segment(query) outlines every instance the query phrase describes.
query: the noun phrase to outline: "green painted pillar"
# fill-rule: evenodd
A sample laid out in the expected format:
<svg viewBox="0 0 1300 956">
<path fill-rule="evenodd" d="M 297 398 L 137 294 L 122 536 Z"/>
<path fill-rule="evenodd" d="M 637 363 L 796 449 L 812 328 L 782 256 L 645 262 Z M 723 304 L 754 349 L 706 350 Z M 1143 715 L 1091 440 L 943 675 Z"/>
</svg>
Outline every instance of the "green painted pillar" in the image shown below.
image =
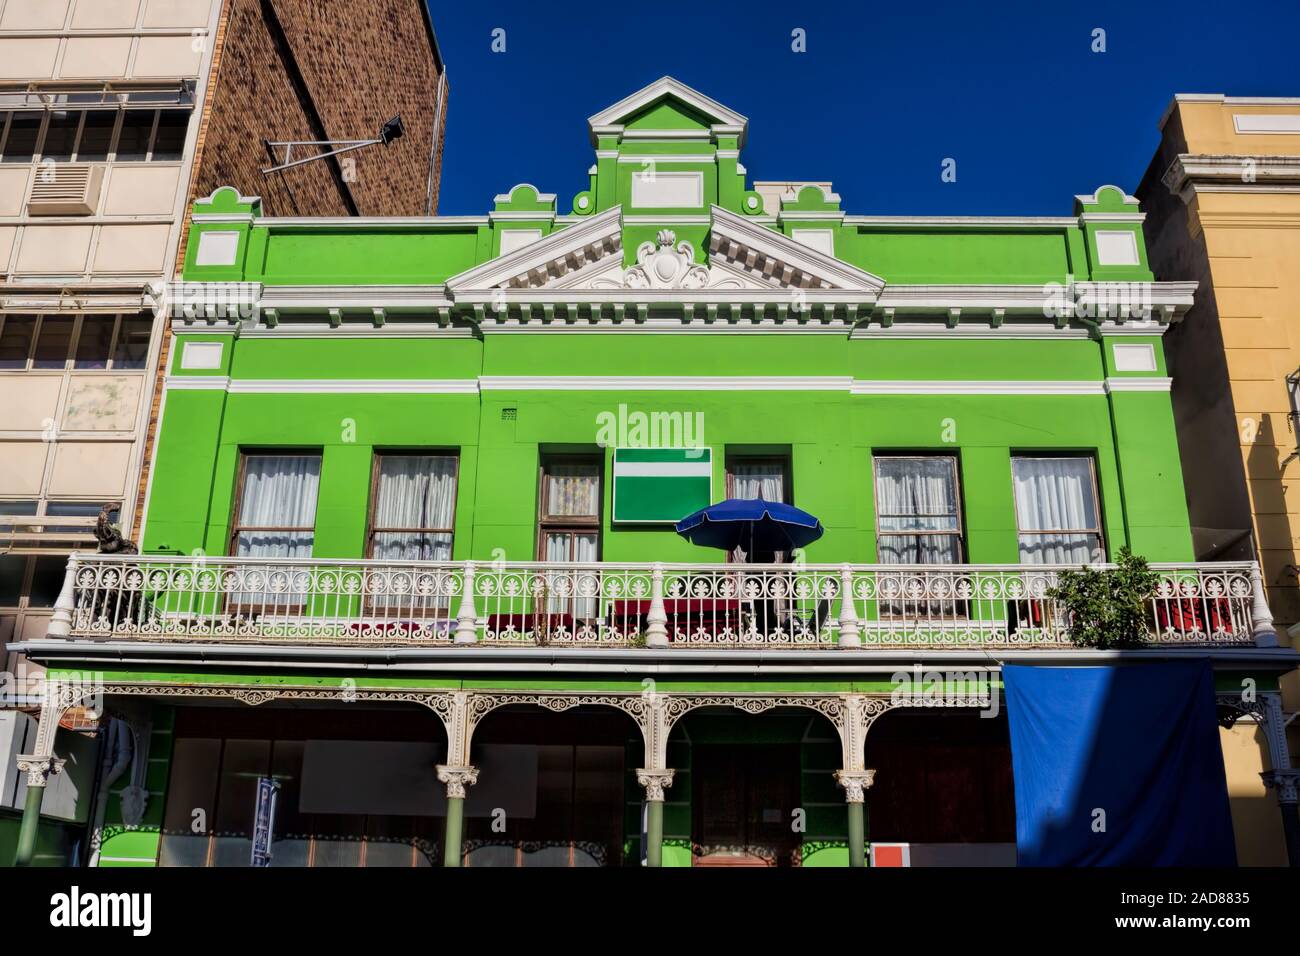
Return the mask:
<svg viewBox="0 0 1300 956">
<path fill-rule="evenodd" d="M 866 790 L 870 788 L 874 780 L 875 769 L 863 769 L 861 770 L 839 770 L 834 773 L 835 779 L 845 791 L 847 808 L 849 863 L 850 867 L 866 867 L 864 812 Z"/>
<path fill-rule="evenodd" d="M 643 768 L 637 770 L 638 783 L 646 790 L 646 854 L 645 865 L 649 867 L 662 867 L 663 807 L 665 790 L 671 786 L 674 774 L 672 769 L 647 769 Z"/>
<path fill-rule="evenodd" d="M 14 862 L 15 867 L 29 866 L 34 855 L 39 825 L 40 811 L 45 790 L 45 786 L 34 786 L 29 783 L 26 796 Z"/>
<path fill-rule="evenodd" d="M 460 867 L 462 860 L 462 840 L 464 797 L 449 797 L 447 803 L 447 814 L 445 824 L 444 855 L 444 867 Z"/>
<path fill-rule="evenodd" d="M 438 780 L 447 786 L 447 809 L 444 836 L 444 867 L 460 867 L 462 862 L 464 804 L 467 788 L 477 782 L 477 767 L 469 766 L 458 766 L 438 765 L 436 768 Z"/>
<path fill-rule="evenodd" d="M 858 868 L 865 867 L 864 802 L 847 802 L 848 820 L 849 866 Z"/>
<path fill-rule="evenodd" d="M 646 865 L 650 867 L 662 867 L 662 859 L 663 800 L 650 800 L 647 806 L 647 834 Z"/>
</svg>

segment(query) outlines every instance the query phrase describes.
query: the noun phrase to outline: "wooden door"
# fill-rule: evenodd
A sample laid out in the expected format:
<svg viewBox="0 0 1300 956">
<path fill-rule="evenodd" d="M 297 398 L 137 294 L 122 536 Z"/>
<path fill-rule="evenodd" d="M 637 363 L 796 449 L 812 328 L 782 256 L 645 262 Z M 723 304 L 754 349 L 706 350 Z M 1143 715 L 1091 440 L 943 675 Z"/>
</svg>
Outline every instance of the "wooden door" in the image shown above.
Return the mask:
<svg viewBox="0 0 1300 956">
<path fill-rule="evenodd" d="M 800 835 L 792 830 L 793 812 L 800 804 L 800 762 L 798 744 L 730 744 L 694 746 L 692 767 L 693 843 L 696 848 L 695 866 L 752 866 L 791 865 L 800 844 Z"/>
</svg>

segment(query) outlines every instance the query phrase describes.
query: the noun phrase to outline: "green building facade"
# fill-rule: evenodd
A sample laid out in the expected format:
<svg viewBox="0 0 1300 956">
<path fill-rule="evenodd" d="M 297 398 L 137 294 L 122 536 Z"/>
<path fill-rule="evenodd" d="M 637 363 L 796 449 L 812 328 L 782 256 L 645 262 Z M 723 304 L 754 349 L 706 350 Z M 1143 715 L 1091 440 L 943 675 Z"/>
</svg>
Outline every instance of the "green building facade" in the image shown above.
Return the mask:
<svg viewBox="0 0 1300 956">
<path fill-rule="evenodd" d="M 667 77 L 592 117 L 590 185 L 565 208 L 530 184 L 513 187 L 485 217 L 293 219 L 261 217 L 258 201 L 227 187 L 194 205 L 183 281 L 163 293 L 173 321 L 138 555 L 74 557 L 48 640 L 19 648 L 54 673 L 30 780 L 51 774 L 56 713 L 93 695 L 148 742 L 144 809 L 113 792 L 99 837 L 99 865 L 247 865 L 256 776 L 282 783 L 273 865 L 649 865 L 987 863 L 1014 861 L 1014 812 L 998 667 L 1008 661 L 1066 665 L 1211 655 L 1225 700 L 1253 679 L 1265 718 L 1293 652 L 1278 649 L 1253 565 L 1194 565 L 1161 336 L 1190 307 L 1196 284 L 1152 281 L 1136 199 L 1110 185 L 1077 197 L 1069 217 L 915 218 L 848 214 L 826 184 L 746 184 L 744 117 Z M 1060 566 L 1113 561 L 1128 546 L 1162 573 L 1147 647 L 1114 653 L 1074 647 L 1046 591 Z M 825 534 L 802 549 L 774 554 L 709 552 L 678 536 L 672 522 L 724 497 L 779 498 L 819 518 Z"/>
</svg>

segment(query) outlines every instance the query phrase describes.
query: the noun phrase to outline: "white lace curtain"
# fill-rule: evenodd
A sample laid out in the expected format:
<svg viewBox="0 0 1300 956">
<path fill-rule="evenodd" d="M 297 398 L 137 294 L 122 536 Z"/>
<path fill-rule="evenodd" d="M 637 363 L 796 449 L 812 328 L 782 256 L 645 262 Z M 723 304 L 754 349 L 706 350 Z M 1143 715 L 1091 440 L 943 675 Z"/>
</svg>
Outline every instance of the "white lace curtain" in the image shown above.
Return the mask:
<svg viewBox="0 0 1300 956">
<path fill-rule="evenodd" d="M 384 455 L 380 461 L 376 492 L 373 550 L 373 558 L 390 561 L 427 560 L 451 560 L 456 486 L 457 462 L 455 456 L 408 456 Z"/>
<path fill-rule="evenodd" d="M 599 514 L 599 476 L 597 466 L 589 464 L 551 464 L 546 469 L 546 499 L 549 516 L 593 516 Z"/>
<path fill-rule="evenodd" d="M 876 504 L 880 534 L 878 543 L 879 559 L 882 563 L 909 564 L 959 563 L 961 559 L 956 479 L 954 463 L 951 458 L 937 456 L 930 458 L 880 458 L 876 460 Z"/>
<path fill-rule="evenodd" d="M 732 480 L 732 497 L 738 499 L 762 499 L 766 501 L 785 502 L 785 488 L 784 469 L 780 461 L 769 462 L 736 462 L 731 466 Z"/>
<path fill-rule="evenodd" d="M 592 620 L 597 614 L 597 599 L 593 596 L 576 596 L 581 583 L 588 579 L 582 572 L 560 571 L 548 573 L 546 577 L 548 599 L 546 610 L 548 614 L 571 614 L 575 620 Z M 593 563 L 597 561 L 597 535 L 593 533 L 567 532 L 548 532 L 545 537 L 544 548 L 546 561 L 557 563 L 576 562 Z"/>
<path fill-rule="evenodd" d="M 1098 512 L 1090 460 L 1086 458 L 1015 458 L 1012 462 L 1021 562 L 1032 564 L 1080 564 L 1094 561 L 1094 550 L 1100 546 Z"/>
<path fill-rule="evenodd" d="M 240 529 L 236 541 L 236 555 L 254 557 L 309 557 L 312 553 L 321 461 L 320 456 L 292 456 L 255 455 L 245 458 L 244 479 L 238 523 Z"/>
</svg>

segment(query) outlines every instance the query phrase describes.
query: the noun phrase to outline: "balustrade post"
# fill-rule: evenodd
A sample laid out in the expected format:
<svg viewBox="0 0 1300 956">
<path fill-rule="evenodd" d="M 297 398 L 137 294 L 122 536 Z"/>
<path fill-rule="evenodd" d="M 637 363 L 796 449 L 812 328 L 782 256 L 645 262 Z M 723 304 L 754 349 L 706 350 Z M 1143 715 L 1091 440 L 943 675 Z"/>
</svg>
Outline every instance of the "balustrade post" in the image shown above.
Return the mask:
<svg viewBox="0 0 1300 956">
<path fill-rule="evenodd" d="M 68 638 L 71 634 L 71 627 L 75 605 L 75 583 L 78 567 L 78 557 L 74 553 L 69 558 L 60 592 L 54 606 L 53 613 L 47 628 L 47 638 Z"/>
<path fill-rule="evenodd" d="M 462 596 L 457 615 L 457 621 L 453 643 L 460 644 L 476 643 L 478 638 L 477 613 L 474 600 L 475 570 L 473 562 L 467 561 L 464 566 L 462 581 Z"/>
<path fill-rule="evenodd" d="M 861 645 L 861 631 L 853 598 L 853 584 L 852 569 L 850 565 L 844 564 L 841 570 L 841 585 L 840 589 L 841 605 L 838 620 L 839 628 L 838 647 L 852 647 Z"/>
<path fill-rule="evenodd" d="M 655 562 L 651 576 L 651 598 L 650 605 L 646 618 L 646 647 L 667 647 L 669 644 L 666 625 L 667 618 L 664 600 L 664 576 L 662 563 Z"/>
<path fill-rule="evenodd" d="M 1252 622 L 1252 632 L 1256 645 L 1260 647 L 1278 647 L 1278 640 L 1262 579 L 1260 564 L 1257 560 L 1251 567 L 1251 578 L 1253 599 L 1251 612 Z"/>
<path fill-rule="evenodd" d="M 848 825 L 849 865 L 852 868 L 861 868 L 866 866 L 864 813 L 865 791 L 871 787 L 874 781 L 875 769 L 866 769 L 862 770 L 838 770 L 833 775 L 846 794 Z"/>
</svg>

